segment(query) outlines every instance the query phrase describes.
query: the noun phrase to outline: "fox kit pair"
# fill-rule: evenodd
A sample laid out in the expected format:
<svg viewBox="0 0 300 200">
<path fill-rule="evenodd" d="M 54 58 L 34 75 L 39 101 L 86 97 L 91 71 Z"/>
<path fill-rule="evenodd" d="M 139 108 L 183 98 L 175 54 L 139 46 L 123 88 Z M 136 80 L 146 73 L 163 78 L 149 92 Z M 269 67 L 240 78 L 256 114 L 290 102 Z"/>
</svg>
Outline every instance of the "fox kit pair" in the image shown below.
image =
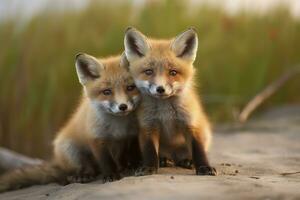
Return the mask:
<svg viewBox="0 0 300 200">
<path fill-rule="evenodd" d="M 177 165 L 185 165 L 190 159 L 194 163 L 197 175 L 216 175 L 216 170 L 210 166 L 206 155 L 211 139 L 211 132 L 210 125 L 204 112 L 195 90 L 193 79 L 195 71 L 193 64 L 196 57 L 198 42 L 197 34 L 194 29 L 190 29 L 184 32 L 172 40 L 156 40 L 148 39 L 141 33 L 133 28 L 128 28 L 125 35 L 125 54 L 130 64 L 129 68 L 137 86 L 142 93 L 142 101 L 137 113 L 140 127 L 139 141 L 142 152 L 143 162 L 143 166 L 140 170 L 136 172 L 136 175 L 144 175 L 156 173 L 159 165 L 159 157 L 165 157 L 174 160 Z"/>
<path fill-rule="evenodd" d="M 160 157 L 174 160 L 176 165 L 190 167 L 191 159 L 198 175 L 216 175 L 216 170 L 209 165 L 206 153 L 209 147 L 211 136 L 210 125 L 204 112 L 195 90 L 193 79 L 195 71 L 193 64 L 196 57 L 198 42 L 197 33 L 192 29 L 187 30 L 172 40 L 155 40 L 149 39 L 134 28 L 128 28 L 125 35 L 125 54 L 119 57 L 113 57 L 101 60 L 85 54 L 76 55 L 76 68 L 79 80 L 85 90 L 81 103 L 72 117 L 59 133 L 54 141 L 54 157 L 53 162 L 32 168 L 28 168 L 9 173 L 0 178 L 0 192 L 36 184 L 65 181 L 70 173 L 72 182 L 86 182 L 100 173 L 104 176 L 104 181 L 111 181 L 120 178 L 120 172 L 125 168 L 132 166 L 136 168 L 139 164 L 139 153 L 141 148 L 143 166 L 136 171 L 136 175 L 145 175 L 156 173 L 158 169 Z M 138 107 L 137 112 L 133 111 Z"/>
<path fill-rule="evenodd" d="M 51 182 L 59 182 L 63 183 L 76 182 L 87 182 L 94 178 L 98 173 L 102 174 L 104 182 L 119 179 L 121 171 L 129 167 L 137 167 L 139 160 L 139 150 L 137 136 L 138 132 L 138 128 L 136 116 L 133 112 L 139 103 L 140 99 L 139 92 L 135 86 L 134 81 L 128 71 L 128 62 L 125 55 L 99 60 L 91 56 L 84 54 L 78 54 L 76 57 L 76 70 L 81 84 L 83 85 L 84 93 L 81 103 L 67 124 L 59 132 L 54 142 L 54 157 L 53 162 L 34 167 L 26 168 L 10 172 L 0 178 L 0 192 L 24 187 L 36 184 L 43 184 Z"/>
</svg>

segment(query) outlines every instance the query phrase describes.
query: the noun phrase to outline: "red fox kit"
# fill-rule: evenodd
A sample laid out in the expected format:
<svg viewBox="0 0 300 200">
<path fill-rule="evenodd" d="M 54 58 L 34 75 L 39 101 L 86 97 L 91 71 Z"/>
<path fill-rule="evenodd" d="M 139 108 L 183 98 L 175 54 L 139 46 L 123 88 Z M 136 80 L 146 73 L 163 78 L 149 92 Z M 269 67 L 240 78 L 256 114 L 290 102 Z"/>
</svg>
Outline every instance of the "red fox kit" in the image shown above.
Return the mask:
<svg viewBox="0 0 300 200">
<path fill-rule="evenodd" d="M 143 158 L 143 166 L 135 175 L 145 175 L 157 172 L 159 156 L 173 159 L 176 164 L 187 158 L 192 159 L 194 163 L 197 175 L 216 175 L 216 170 L 210 166 L 206 155 L 211 139 L 211 131 L 209 122 L 196 93 L 193 79 L 195 71 L 193 64 L 196 57 L 198 42 L 197 34 L 194 29 L 189 29 L 172 40 L 158 40 L 148 39 L 140 32 L 133 28 L 128 28 L 125 34 L 124 44 L 126 56 L 130 64 L 129 68 L 137 86 L 142 93 L 142 102 L 138 112 L 138 118 L 140 126 L 139 140 Z"/>
<path fill-rule="evenodd" d="M 71 120 L 61 131 L 54 141 L 54 151 L 56 160 L 63 166 L 69 166 L 76 169 L 89 168 L 93 168 L 83 161 L 86 157 L 84 154 L 82 159 L 79 150 L 90 150 L 100 166 L 100 171 L 106 178 L 111 179 L 118 178 L 118 172 L 121 165 L 120 161 L 127 157 L 125 146 L 128 138 L 134 138 L 138 132 L 135 113 L 131 112 L 137 107 L 140 97 L 133 80 L 128 71 L 128 63 L 125 57 L 113 57 L 102 60 L 98 60 L 91 56 L 84 54 L 79 54 L 76 58 L 76 68 L 80 83 L 82 84 L 86 95 L 85 99 Z"/>
<path fill-rule="evenodd" d="M 9 173 L 0 178 L 0 192 L 23 187 L 35 184 L 42 184 L 60 181 L 66 179 L 70 173 L 74 179 L 70 181 L 88 182 L 90 178 L 95 176 L 99 167 L 105 181 L 110 181 L 120 178 L 119 172 L 130 162 L 130 164 L 137 164 L 137 158 L 128 158 L 128 155 L 138 154 L 138 147 L 137 136 L 138 130 L 137 121 L 134 111 L 140 101 L 140 95 L 128 70 L 128 63 L 125 56 L 119 57 L 113 57 L 99 60 L 86 54 L 78 54 L 76 57 L 76 69 L 79 80 L 84 89 L 84 94 L 81 102 L 76 111 L 68 122 L 59 132 L 54 141 L 54 156 L 53 163 L 31 168 L 27 168 Z"/>
</svg>

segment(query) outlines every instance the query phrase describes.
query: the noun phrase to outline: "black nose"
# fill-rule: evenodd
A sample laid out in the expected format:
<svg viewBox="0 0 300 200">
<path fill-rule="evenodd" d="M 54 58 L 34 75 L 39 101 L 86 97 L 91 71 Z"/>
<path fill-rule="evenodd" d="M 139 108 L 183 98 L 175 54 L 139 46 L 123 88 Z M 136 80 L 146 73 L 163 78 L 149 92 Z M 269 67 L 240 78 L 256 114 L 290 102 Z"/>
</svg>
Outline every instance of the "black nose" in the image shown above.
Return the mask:
<svg viewBox="0 0 300 200">
<path fill-rule="evenodd" d="M 120 105 L 119 106 L 119 110 L 123 111 L 127 110 L 128 106 L 126 104 L 122 104 Z"/>
<path fill-rule="evenodd" d="M 157 92 L 161 94 L 162 94 L 166 91 L 165 90 L 162 86 L 158 86 L 156 89 Z"/>
</svg>

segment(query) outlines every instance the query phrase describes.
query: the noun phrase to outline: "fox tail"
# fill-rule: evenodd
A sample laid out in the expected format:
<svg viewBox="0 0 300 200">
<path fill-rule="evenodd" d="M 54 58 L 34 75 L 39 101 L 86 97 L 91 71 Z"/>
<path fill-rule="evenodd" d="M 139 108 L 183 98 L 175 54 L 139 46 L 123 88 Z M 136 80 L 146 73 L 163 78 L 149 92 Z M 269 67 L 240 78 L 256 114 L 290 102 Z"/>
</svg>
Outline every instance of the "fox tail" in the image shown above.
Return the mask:
<svg viewBox="0 0 300 200">
<path fill-rule="evenodd" d="M 7 191 L 14 190 L 27 187 L 34 185 L 45 184 L 55 182 L 63 184 L 66 183 L 67 177 L 67 172 L 54 163 L 50 163 L 46 162 L 44 163 L 39 165 L 33 166 L 29 166 L 11 171 L 4 174 L 4 175 L 0 176 L 0 193 Z"/>
</svg>

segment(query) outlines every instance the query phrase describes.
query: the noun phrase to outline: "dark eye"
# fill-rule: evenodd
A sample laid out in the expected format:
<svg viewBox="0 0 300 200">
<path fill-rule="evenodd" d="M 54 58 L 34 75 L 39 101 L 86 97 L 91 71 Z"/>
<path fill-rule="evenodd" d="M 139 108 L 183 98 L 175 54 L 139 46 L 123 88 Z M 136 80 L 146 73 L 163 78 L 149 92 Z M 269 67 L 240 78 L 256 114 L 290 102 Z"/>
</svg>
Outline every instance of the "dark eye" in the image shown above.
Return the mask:
<svg viewBox="0 0 300 200">
<path fill-rule="evenodd" d="M 145 74 L 149 76 L 153 74 L 153 70 L 152 69 L 148 69 L 144 71 Z"/>
<path fill-rule="evenodd" d="M 170 70 L 169 73 L 169 75 L 174 76 L 176 76 L 178 72 L 175 70 Z"/>
<path fill-rule="evenodd" d="M 112 94 L 112 90 L 110 89 L 106 89 L 102 91 L 102 94 L 106 96 L 111 95 Z"/>
<path fill-rule="evenodd" d="M 134 84 L 132 85 L 127 86 L 127 91 L 133 91 L 136 87 Z"/>
</svg>

